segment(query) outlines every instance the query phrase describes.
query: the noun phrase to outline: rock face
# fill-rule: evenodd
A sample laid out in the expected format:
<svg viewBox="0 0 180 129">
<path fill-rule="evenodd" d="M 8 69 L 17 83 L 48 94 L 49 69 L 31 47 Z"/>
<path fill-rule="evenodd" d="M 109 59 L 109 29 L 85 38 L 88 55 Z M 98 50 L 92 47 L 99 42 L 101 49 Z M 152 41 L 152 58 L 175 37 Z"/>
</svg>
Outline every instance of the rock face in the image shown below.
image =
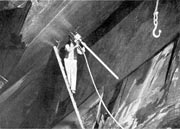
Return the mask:
<svg viewBox="0 0 180 129">
<path fill-rule="evenodd" d="M 126 129 L 141 129 L 171 128 L 180 128 L 179 121 L 179 112 L 180 104 L 179 99 L 180 85 L 179 87 L 180 79 L 180 74 L 179 70 L 180 66 L 180 59 L 179 55 L 180 51 L 180 37 L 178 34 L 176 38 L 175 38 L 151 58 L 146 61 L 133 72 L 123 79 L 121 81 L 116 87 L 116 93 L 111 99 L 109 105 L 109 109 L 112 109 L 112 113 L 122 126 Z M 97 100 L 90 98 L 89 99 L 94 101 L 87 101 L 84 105 L 85 113 L 80 106 L 80 110 L 83 118 L 85 127 L 88 128 L 92 128 L 93 124 L 97 122 L 96 120 L 97 116 L 98 108 L 99 101 L 96 95 Z M 118 128 L 113 119 L 108 116 L 106 119 L 100 119 L 99 123 L 103 123 L 98 129 Z M 60 123 L 54 128 L 62 127 L 66 127 L 62 123 L 69 121 L 69 123 L 77 122 L 75 114 L 71 114 Z M 89 106 L 86 106 L 88 102 Z M 92 104 L 90 107 L 90 102 Z M 104 116 L 105 114 L 101 115 Z"/>
<path fill-rule="evenodd" d="M 41 37 L 32 45 L 24 50 L 22 47 L 23 54 L 18 56 L 16 60 L 15 58 L 11 61 L 16 62 L 13 66 L 10 61 L 11 57 L 5 59 L 11 64 L 7 64 L 5 73 L 2 69 L 0 70 L 4 72 L 4 76 L 7 75 L 8 82 L 0 91 L 0 124 L 2 128 L 34 128 L 38 128 L 49 127 L 50 125 L 57 116 L 61 116 L 62 108 L 57 114 L 56 110 L 59 100 L 64 100 L 64 106 L 70 103 L 69 98 L 67 99 L 68 94 L 66 93 L 66 89 L 64 89 L 64 82 L 60 73 L 54 53 L 52 51 L 52 47 L 46 42 L 52 39 L 54 45 L 54 36 L 58 36 L 63 37 L 65 33 L 63 26 L 64 21 L 61 21 L 61 14 L 59 16 L 47 30 L 47 33 L 43 33 L 45 37 Z M 96 4 L 96 1 L 91 1 L 87 2 L 71 1 L 63 13 L 64 15 L 73 26 L 79 26 L 82 32 L 86 31 L 87 32 L 82 34 L 89 34 L 100 25 L 121 3 L 120 1 L 104 2 L 98 1 Z M 47 8 L 50 10 L 45 10 L 44 14 L 42 19 L 37 22 L 44 26 L 36 26 L 37 28 L 32 27 L 29 31 L 28 39 L 33 37 L 29 34 L 34 30 L 33 35 L 34 36 L 38 35 L 39 31 L 51 20 L 52 12 L 57 13 L 56 11 L 60 11 L 59 8 Z M 10 23 L 1 29 L 4 29 L 8 33 L 7 40 L 4 38 L 5 41 L 0 44 L 5 49 L 10 47 L 15 41 L 9 42 L 9 36 L 11 33 L 11 27 L 9 30 Z M 20 32 L 21 26 L 18 30 L 14 28 L 18 26 L 12 26 L 12 30 Z M 61 1 L 57 0 L 52 5 L 60 6 L 55 4 Z M 1 37 L 5 37 L 6 33 L 2 33 Z M 1 59 L 6 55 L 6 51 L 4 50 L 4 54 Z M 10 55 L 12 55 L 14 51 L 11 51 Z M 26 26 L 27 31 L 30 27 Z M 93 18 L 98 16 L 100 18 Z M 59 98 L 61 94 L 63 97 Z M 10 22 L 14 22 L 11 19 Z M 15 45 L 15 49 L 16 47 L 19 45 Z M 86 16 L 87 19 L 83 18 Z M 43 21 L 43 24 L 40 23 Z M 47 18 L 46 20 L 43 18 Z M 47 11 L 52 10 L 49 12 Z M 37 33 L 36 28 L 38 31 Z"/>
<path fill-rule="evenodd" d="M 13 48 L 23 48 L 23 42 L 22 44 L 21 39 L 20 32 L 25 20 L 29 10 L 31 6 L 30 2 L 28 2 L 24 5 L 27 5 L 23 8 L 14 8 L 10 10 L 1 10 L 0 13 L 0 30 L 1 28 L 0 35 L 1 40 L 0 43 L 0 47 L 2 51 L 2 49 Z"/>
<path fill-rule="evenodd" d="M 114 79 L 91 55 L 87 54 L 95 81 L 99 90 L 104 89 L 103 96 L 108 109 L 115 115 L 117 120 L 126 128 L 155 128 L 173 126 L 179 127 L 171 122 L 179 120 L 178 116 L 173 115 L 178 112 L 178 102 L 178 80 L 179 42 L 177 37 L 179 30 L 179 19 L 180 15 L 179 10 L 179 2 L 175 3 L 170 1 L 163 1 L 159 7 L 159 27 L 163 31 L 160 39 L 155 39 L 151 34 L 153 27 L 152 15 L 154 10 L 155 5 L 155 1 L 145 1 L 115 26 L 92 46 L 93 51 L 103 59 L 120 77 L 119 81 Z M 66 32 L 58 28 L 64 28 L 62 21 L 57 28 L 57 23 L 56 19 L 51 29 L 46 28 L 46 33 L 35 40 L 33 44 L 26 48 L 14 69 L 9 72 L 7 78 L 10 81 L 0 91 L 0 127 L 5 128 L 46 128 L 56 126 L 62 128 L 68 126 L 71 128 L 78 127 L 78 122 L 74 113 L 72 113 L 73 109 L 65 87 L 63 79 L 58 66 L 57 61 L 50 45 L 45 43 L 53 40 L 57 36 L 63 37 Z M 100 128 L 117 128 L 116 124 L 108 116 L 102 107 L 100 118 L 96 125 L 95 117 L 98 111 L 99 100 L 94 91 L 83 57 L 78 57 L 79 64 L 78 67 L 78 74 L 77 91 L 75 98 L 81 112 L 85 126 L 88 127 L 96 126 Z M 82 35 L 88 35 L 99 25 L 114 11 L 110 7 L 110 13 L 102 12 L 98 12 L 94 14 L 90 11 L 92 15 L 88 15 L 86 11 L 82 12 L 80 9 L 74 8 L 68 11 L 70 4 L 64 13 L 66 18 L 75 28 L 80 24 L 80 33 L 87 32 Z M 41 26 L 41 21 L 36 22 L 40 24 L 40 28 L 35 28 L 34 34 L 32 28 L 28 26 L 28 22 L 26 22 L 28 32 L 24 35 L 27 43 L 31 42 L 36 35 L 40 34 L 43 27 L 47 25 L 47 21 L 44 21 Z M 92 10 L 96 7 L 95 13 L 98 10 L 104 10 L 112 4 L 117 8 L 120 4 L 118 6 L 116 2 L 109 4 L 100 2 L 98 7 L 94 1 L 90 5 L 82 3 L 77 6 L 82 9 Z M 79 17 L 72 18 L 76 14 L 82 14 Z M 87 14 L 91 24 L 86 18 Z M 92 16 L 101 17 L 97 19 Z M 51 16 L 47 17 L 48 21 Z M 60 3 L 55 6 L 60 6 Z"/>
<path fill-rule="evenodd" d="M 178 98 L 179 90 L 179 56 L 180 48 L 179 50 L 180 44 L 179 40 L 171 43 L 151 59 L 146 62 L 127 77 L 121 81 L 124 82 L 120 85 L 121 90 L 115 102 L 112 112 L 122 125 L 126 129 L 132 128 L 133 129 L 138 128 L 136 129 L 161 128 L 165 128 L 169 127 L 174 128 L 180 127 L 177 123 L 180 123 L 176 120 L 179 118 L 179 96 Z M 113 128 L 118 127 L 114 123 L 111 118 L 107 118 L 104 128 Z M 177 122 L 172 122 L 175 121 Z"/>
<path fill-rule="evenodd" d="M 180 15 L 177 7 L 178 3 L 168 2 L 161 3 L 159 7 L 159 27 L 164 31 L 159 39 L 155 39 L 152 35 L 153 24 L 152 23 L 152 16 L 154 9 L 154 2 L 147 1 L 149 2 L 144 2 L 131 13 L 95 44 L 92 48 L 113 70 L 117 72 L 120 78 L 120 81 L 116 81 L 110 74 L 106 72 L 102 66 L 90 55 L 88 59 L 95 79 L 96 84 L 100 90 L 103 86 L 105 90 L 104 95 L 104 100 L 110 111 L 114 111 L 114 115 L 118 110 L 114 110 L 114 103 L 117 103 L 117 101 L 122 101 L 119 105 L 118 109 L 125 114 L 118 118 L 120 122 L 122 116 L 122 125 L 127 128 L 136 127 L 145 121 L 150 119 L 145 117 L 153 112 L 156 108 L 150 104 L 155 102 L 160 104 L 162 97 L 163 92 L 159 94 L 152 97 L 152 100 L 146 102 L 143 98 L 146 92 L 147 88 L 149 92 L 153 92 L 152 94 L 156 94 L 158 92 L 158 88 L 154 90 L 150 91 L 149 86 L 151 82 L 148 82 L 148 78 L 145 83 L 143 79 L 139 79 L 143 75 L 145 76 L 148 72 L 151 67 L 151 61 L 138 72 L 137 67 L 141 66 L 145 62 L 156 55 L 158 51 L 163 51 L 162 49 L 173 41 L 177 35 L 179 31 L 179 24 L 178 20 Z M 89 76 L 87 70 L 87 69 L 84 65 L 79 69 L 83 69 L 78 82 L 78 87 L 79 89 L 76 95 L 76 99 L 81 105 L 83 108 L 84 98 L 88 99 L 91 91 L 91 93 L 94 93 L 93 87 Z M 158 64 L 159 60 L 155 61 L 158 65 L 154 66 L 156 69 L 155 73 L 152 73 L 148 76 L 154 81 L 152 78 L 156 79 L 158 75 L 156 75 L 158 70 L 162 68 L 162 66 L 170 57 L 165 54 Z M 132 77 L 137 77 L 139 81 L 133 84 L 131 84 L 134 80 L 128 79 L 131 74 L 129 73 L 135 74 L 135 69 L 138 73 Z M 138 110 L 144 107 L 143 102 L 146 108 L 147 104 L 150 105 L 149 109 L 151 113 L 147 112 L 143 109 L 138 112 Z M 116 127 L 114 123 L 113 127 L 109 119 L 106 122 L 107 125 L 103 128 Z M 171 56 L 171 51 L 174 47 L 174 45 L 170 45 L 165 51 L 169 50 Z M 131 90 L 128 89 L 134 85 L 139 85 Z M 131 112 L 138 116 L 135 120 L 134 115 L 130 116 Z M 129 105 L 134 102 L 134 108 L 129 107 Z M 67 105 L 66 111 L 73 109 Z M 130 95 L 126 103 L 126 97 L 128 93 Z M 121 99 L 116 97 L 119 95 L 125 97 Z M 124 88 L 127 83 L 131 86 Z M 138 98 L 135 103 L 133 97 Z M 160 57 L 161 59 L 160 53 L 155 59 Z M 159 80 L 157 83 L 163 82 L 163 80 Z M 128 104 L 124 107 L 123 102 Z M 126 112 L 130 112 L 126 117 Z M 156 128 L 160 125 L 157 123 Z M 73 123 L 71 118 L 69 121 Z M 141 100 L 137 97 L 142 97 Z M 61 108 L 65 107 L 62 104 Z M 133 121 L 136 122 L 133 126 Z M 140 96 L 136 93 L 142 94 Z M 151 93 L 148 93 L 150 97 Z M 121 107 L 125 109 L 120 109 L 120 107 Z M 144 115 L 138 115 L 140 114 L 146 114 Z M 84 118 L 86 118 L 90 115 L 88 115 Z M 64 120 L 62 117 L 60 120 Z M 109 123 L 112 126 L 108 126 Z M 160 83 L 160 88 L 162 85 Z M 104 117 L 107 119 L 107 116 Z M 140 106 L 142 103 L 142 107 Z M 103 114 L 105 114 L 103 110 Z M 137 118 L 137 122 L 135 121 Z M 84 115 L 85 113 L 81 114 Z"/>
<path fill-rule="evenodd" d="M 0 1 L 0 6 L 2 6 L 1 10 L 0 11 L 0 40 L 1 38 L 0 45 L 0 75 L 1 77 L 0 82 L 3 82 L 4 83 L 8 81 L 7 79 L 18 62 L 22 55 L 24 51 L 24 45 L 21 41 L 21 37 L 20 32 L 27 14 L 31 6 L 32 5 L 28 2 L 24 2 L 16 3 L 15 0 L 13 5 L 13 2 L 3 1 L 1 3 Z M 17 7 L 20 3 L 24 5 L 18 8 Z"/>
</svg>

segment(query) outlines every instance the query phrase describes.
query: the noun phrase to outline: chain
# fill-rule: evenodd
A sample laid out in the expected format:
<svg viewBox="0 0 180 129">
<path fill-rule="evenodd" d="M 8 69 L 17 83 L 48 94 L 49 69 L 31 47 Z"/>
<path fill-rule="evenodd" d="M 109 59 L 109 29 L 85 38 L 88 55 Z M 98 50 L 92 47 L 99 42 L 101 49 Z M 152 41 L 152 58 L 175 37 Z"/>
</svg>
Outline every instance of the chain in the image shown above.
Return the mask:
<svg viewBox="0 0 180 129">
<path fill-rule="evenodd" d="M 154 28 L 152 33 L 155 38 L 159 38 L 162 31 L 161 30 L 157 31 L 160 33 L 156 34 L 155 32 L 157 28 L 158 24 L 158 14 L 159 14 L 158 10 L 159 0 L 157 0 L 156 3 L 156 5 L 155 10 L 153 14 L 154 18 L 153 17 Z"/>
</svg>

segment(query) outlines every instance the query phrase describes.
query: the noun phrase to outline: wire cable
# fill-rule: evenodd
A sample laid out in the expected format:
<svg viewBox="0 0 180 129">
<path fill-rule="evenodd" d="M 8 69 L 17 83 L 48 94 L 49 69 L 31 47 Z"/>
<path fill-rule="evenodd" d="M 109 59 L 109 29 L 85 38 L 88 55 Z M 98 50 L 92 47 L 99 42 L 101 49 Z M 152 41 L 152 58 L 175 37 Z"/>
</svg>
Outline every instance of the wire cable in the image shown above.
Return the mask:
<svg viewBox="0 0 180 129">
<path fill-rule="evenodd" d="M 87 58 L 85 53 L 84 52 L 83 50 L 82 52 L 85 59 L 88 70 L 89 73 L 94 87 L 97 94 L 102 104 L 109 115 L 114 121 L 121 129 L 125 129 L 122 127 L 123 126 L 119 124 L 119 123 L 113 116 L 109 111 L 104 102 L 102 99 L 102 98 L 98 90 L 96 85 L 92 74 L 91 71 Z M 78 48 L 83 49 L 81 47 Z"/>
</svg>

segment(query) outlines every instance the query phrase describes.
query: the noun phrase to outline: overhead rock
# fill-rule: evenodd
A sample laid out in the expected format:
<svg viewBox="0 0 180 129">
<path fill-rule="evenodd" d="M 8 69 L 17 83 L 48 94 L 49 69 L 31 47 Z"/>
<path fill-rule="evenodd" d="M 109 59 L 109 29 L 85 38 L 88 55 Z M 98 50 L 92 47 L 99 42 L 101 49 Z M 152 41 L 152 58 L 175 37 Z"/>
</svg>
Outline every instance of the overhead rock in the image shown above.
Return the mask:
<svg viewBox="0 0 180 129">
<path fill-rule="evenodd" d="M 52 46 L 46 43 L 50 41 L 54 41 L 50 44 L 55 44 L 54 37 L 52 36 L 58 36 L 62 37 L 68 32 L 64 31 L 70 29 L 65 27 L 60 14 L 59 16 L 51 25 L 47 27 L 45 33 L 40 33 L 40 36 L 38 38 L 39 28 L 37 33 L 34 27 L 30 28 L 35 31 L 33 35 L 38 37 L 32 37 L 38 39 L 33 41 L 33 44 L 26 48 L 21 58 L 14 69 L 10 73 L 8 77 L 8 83 L 0 91 L 0 110 L 1 108 L 0 117 L 1 128 L 8 127 L 15 128 L 19 127 L 24 128 L 38 128 L 49 127 L 55 118 L 56 107 L 60 97 L 59 96 L 63 94 L 65 95 L 60 99 L 64 100 L 69 95 L 65 92 L 66 90 L 62 85 L 64 82 L 60 73 L 57 61 L 52 50 Z M 116 9 L 121 2 L 117 1 L 107 2 L 96 1 L 82 2 L 74 1 L 66 7 L 68 7 L 64 13 L 65 13 L 69 21 L 75 26 L 80 26 L 81 31 L 85 30 L 87 35 L 95 29 Z M 44 17 L 48 16 L 52 17 L 51 12 L 46 11 Z M 96 19 L 92 16 L 103 15 Z M 59 11 L 58 8 L 51 8 L 53 12 L 54 10 Z M 41 24 L 44 25 L 40 27 L 40 31 L 47 24 Z M 70 103 L 68 98 L 64 106 Z M 89 22 L 89 21 L 93 21 L 89 25 L 85 27 Z M 53 19 L 49 18 L 46 22 L 48 22 Z M 14 116 L 18 116 L 18 118 L 14 120 Z M 109 13 L 105 12 L 105 10 L 109 10 Z M 86 19 L 82 18 L 84 17 L 89 17 Z M 62 110 L 57 110 L 63 112 L 63 108 Z M 31 39 L 31 35 L 28 35 Z M 45 19 L 41 19 L 42 21 Z M 85 11 L 90 10 L 87 12 Z"/>
</svg>

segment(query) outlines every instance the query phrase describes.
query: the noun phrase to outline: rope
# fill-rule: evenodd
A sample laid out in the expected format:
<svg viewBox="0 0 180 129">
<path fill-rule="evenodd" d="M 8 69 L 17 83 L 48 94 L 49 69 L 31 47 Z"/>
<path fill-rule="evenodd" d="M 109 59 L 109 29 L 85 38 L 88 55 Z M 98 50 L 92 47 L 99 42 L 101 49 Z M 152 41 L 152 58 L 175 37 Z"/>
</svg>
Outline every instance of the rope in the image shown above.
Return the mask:
<svg viewBox="0 0 180 129">
<path fill-rule="evenodd" d="M 158 12 L 158 8 L 159 0 L 157 0 L 156 3 L 155 12 Z"/>
<path fill-rule="evenodd" d="M 65 73 L 63 65 L 61 61 L 61 59 L 59 55 L 58 50 L 56 46 L 53 47 L 59 66 L 63 76 L 67 89 L 71 100 L 75 111 L 79 122 L 82 129 L 85 129 L 83 125 L 83 123 L 81 119 L 81 117 L 79 111 L 77 107 L 77 105 L 74 98 L 72 93 L 70 89 L 70 85 L 68 81 L 67 77 Z"/>
<path fill-rule="evenodd" d="M 91 71 L 91 69 L 90 69 L 88 61 L 85 53 L 82 51 L 83 55 L 85 59 L 88 70 L 89 73 L 94 87 L 97 94 L 100 100 L 100 101 L 109 115 L 114 121 L 121 129 L 125 129 L 121 126 L 123 125 L 120 125 L 118 121 L 114 118 L 107 108 L 103 100 L 102 99 L 102 98 L 98 90 L 93 77 Z"/>
</svg>

